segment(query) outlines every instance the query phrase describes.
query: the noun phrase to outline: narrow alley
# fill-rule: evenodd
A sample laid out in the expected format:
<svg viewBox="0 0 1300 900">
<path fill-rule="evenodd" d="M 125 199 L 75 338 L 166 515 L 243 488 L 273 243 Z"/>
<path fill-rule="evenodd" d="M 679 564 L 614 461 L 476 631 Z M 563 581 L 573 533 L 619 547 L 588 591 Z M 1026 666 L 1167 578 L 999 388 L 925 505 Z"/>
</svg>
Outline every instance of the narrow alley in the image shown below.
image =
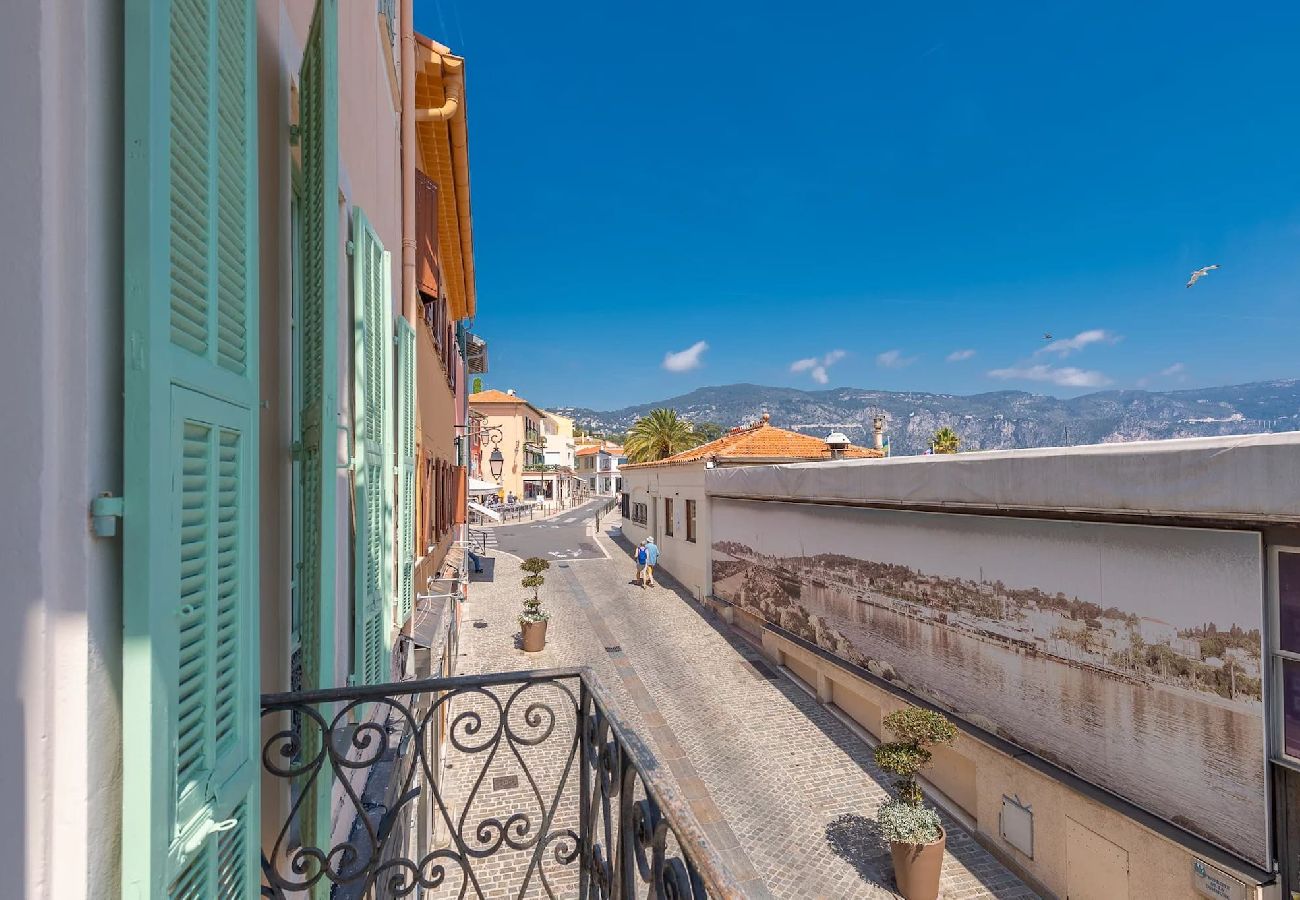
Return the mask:
<svg viewBox="0 0 1300 900">
<path fill-rule="evenodd" d="M 651 742 L 702 826 L 751 897 L 893 897 L 889 851 L 872 832 L 871 817 L 886 797 L 887 778 L 874 768 L 870 747 L 802 687 L 667 578 L 659 588 L 638 587 L 630 551 L 615 513 L 595 535 L 592 516 L 561 515 L 547 522 L 501 528 L 482 575 L 476 576 L 464 609 L 457 670 L 461 674 L 590 665 L 627 723 Z M 1036 896 L 955 823 L 946 819 L 949 851 L 942 877 L 944 898 L 1016 898 Z M 525 555 L 541 556 L 552 562 L 540 594 L 550 617 L 546 648 L 537 654 L 519 649 L 518 614 L 525 596 L 519 565 Z M 480 776 L 478 765 L 459 765 L 455 752 L 449 756 L 449 792 L 466 796 Z M 506 877 L 490 882 L 489 896 L 514 896 L 520 888 Z M 496 760 L 489 783 L 513 784 L 508 769 L 517 762 Z M 491 804 L 504 812 L 513 805 L 503 795 Z M 587 546 L 596 551 L 568 555 Z"/>
</svg>

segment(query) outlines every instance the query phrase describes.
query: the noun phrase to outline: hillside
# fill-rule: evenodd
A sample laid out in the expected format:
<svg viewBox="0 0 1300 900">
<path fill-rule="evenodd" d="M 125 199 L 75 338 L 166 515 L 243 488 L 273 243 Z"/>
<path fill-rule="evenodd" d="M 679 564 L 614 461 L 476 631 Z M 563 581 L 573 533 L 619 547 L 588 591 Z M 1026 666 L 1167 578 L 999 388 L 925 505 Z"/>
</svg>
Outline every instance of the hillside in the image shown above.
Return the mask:
<svg viewBox="0 0 1300 900">
<path fill-rule="evenodd" d="M 581 408 L 557 409 L 573 417 L 583 428 L 600 432 L 623 432 L 653 407 L 670 407 L 693 421 L 713 421 L 728 427 L 754 421 L 764 411 L 771 413 L 773 424 L 820 435 L 842 429 L 856 444 L 869 440 L 872 413 L 883 412 L 894 454 L 922 453 L 935 429 L 949 425 L 962 437 L 962 450 L 1053 446 L 1300 429 L 1300 380 L 1281 380 L 1240 385 L 1162 392 L 1129 390 L 1100 392 L 1064 399 L 1013 390 L 963 396 L 917 392 L 895 392 L 845 388 L 817 391 L 743 384 L 706 387 L 666 400 L 604 412 Z"/>
</svg>

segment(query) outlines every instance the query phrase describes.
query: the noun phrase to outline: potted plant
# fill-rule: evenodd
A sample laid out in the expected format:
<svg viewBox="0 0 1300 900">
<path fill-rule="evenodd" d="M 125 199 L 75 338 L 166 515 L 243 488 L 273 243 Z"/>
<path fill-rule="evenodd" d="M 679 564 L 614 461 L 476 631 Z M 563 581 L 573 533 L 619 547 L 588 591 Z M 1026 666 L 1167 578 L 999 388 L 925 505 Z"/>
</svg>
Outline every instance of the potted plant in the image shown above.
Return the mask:
<svg viewBox="0 0 1300 900">
<path fill-rule="evenodd" d="M 883 839 L 889 842 L 898 890 L 906 900 L 937 900 L 946 836 L 936 811 L 926 805 L 916 776 L 932 759 L 931 747 L 950 744 L 956 739 L 956 727 L 940 713 L 915 707 L 909 707 L 890 713 L 882 722 L 895 739 L 879 745 L 874 750 L 875 762 L 880 769 L 897 777 L 893 785 L 898 795 L 881 806 L 875 818 Z"/>
<path fill-rule="evenodd" d="M 532 589 L 533 596 L 524 600 L 524 609 L 519 618 L 522 635 L 522 647 L 525 652 L 537 652 L 544 649 L 549 613 L 541 610 L 538 592 L 545 579 L 541 573 L 549 568 L 549 562 L 539 557 L 530 557 L 523 562 L 521 568 L 528 574 L 520 581 L 523 587 Z"/>
</svg>

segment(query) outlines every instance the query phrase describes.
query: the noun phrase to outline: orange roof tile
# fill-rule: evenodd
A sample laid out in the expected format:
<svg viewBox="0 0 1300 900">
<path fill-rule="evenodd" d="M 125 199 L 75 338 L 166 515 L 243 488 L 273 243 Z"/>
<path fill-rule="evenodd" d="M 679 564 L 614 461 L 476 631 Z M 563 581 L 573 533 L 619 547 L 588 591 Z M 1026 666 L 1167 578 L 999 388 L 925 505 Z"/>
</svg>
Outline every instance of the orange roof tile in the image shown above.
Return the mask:
<svg viewBox="0 0 1300 900">
<path fill-rule="evenodd" d="M 488 389 L 483 391 L 470 394 L 469 399 L 471 403 L 477 402 L 484 403 L 494 402 L 527 403 L 522 397 L 494 389 Z"/>
<path fill-rule="evenodd" d="M 576 450 L 575 456 L 582 456 L 591 455 L 597 453 L 603 448 L 593 445 L 591 446 L 581 447 Z"/>
<path fill-rule="evenodd" d="M 818 460 L 831 459 L 831 450 L 823 439 L 776 427 L 763 420 L 757 425 L 732 431 L 714 440 L 658 461 L 622 466 L 628 468 L 693 462 L 715 457 L 720 460 L 767 459 Z M 849 445 L 843 452 L 843 458 L 880 458 L 885 455 L 880 450 Z"/>
</svg>

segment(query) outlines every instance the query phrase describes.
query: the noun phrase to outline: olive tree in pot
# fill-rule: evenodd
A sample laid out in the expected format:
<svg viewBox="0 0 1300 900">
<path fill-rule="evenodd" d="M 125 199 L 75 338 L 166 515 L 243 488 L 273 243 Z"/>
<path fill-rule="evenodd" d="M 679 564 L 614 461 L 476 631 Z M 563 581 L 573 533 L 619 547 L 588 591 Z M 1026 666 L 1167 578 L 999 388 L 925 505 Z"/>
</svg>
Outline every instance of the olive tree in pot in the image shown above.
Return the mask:
<svg viewBox="0 0 1300 900">
<path fill-rule="evenodd" d="M 940 713 L 910 706 L 884 717 L 883 724 L 895 739 L 877 746 L 873 754 L 878 768 L 897 777 L 893 784 L 898 796 L 883 804 L 877 814 L 876 821 L 883 838 L 889 842 L 898 890 L 906 900 L 936 900 L 946 842 L 946 835 L 936 811 L 926 805 L 916 776 L 932 759 L 931 747 L 950 744 L 956 737 L 956 727 Z"/>
<path fill-rule="evenodd" d="M 541 603 L 538 592 L 545 579 L 541 573 L 549 568 L 549 562 L 539 557 L 530 557 L 523 562 L 521 568 L 528 574 L 520 581 L 523 587 L 532 589 L 533 596 L 524 600 L 524 609 L 519 618 L 522 636 L 522 649 L 527 652 L 537 652 L 544 649 L 549 613 L 541 610 Z"/>
</svg>

